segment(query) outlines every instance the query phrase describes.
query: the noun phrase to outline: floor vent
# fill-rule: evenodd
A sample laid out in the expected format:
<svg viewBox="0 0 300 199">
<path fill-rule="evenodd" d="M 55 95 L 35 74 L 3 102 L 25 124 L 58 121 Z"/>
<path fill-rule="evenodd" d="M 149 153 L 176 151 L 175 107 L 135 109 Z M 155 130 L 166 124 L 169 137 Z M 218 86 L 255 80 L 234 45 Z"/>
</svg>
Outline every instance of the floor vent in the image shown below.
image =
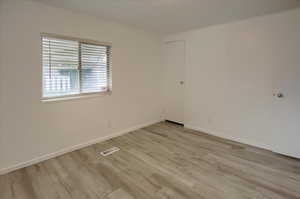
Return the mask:
<svg viewBox="0 0 300 199">
<path fill-rule="evenodd" d="M 102 152 L 99 153 L 103 156 L 108 156 L 120 150 L 121 149 L 117 147 L 113 147 L 111 148 L 106 150 Z"/>
</svg>

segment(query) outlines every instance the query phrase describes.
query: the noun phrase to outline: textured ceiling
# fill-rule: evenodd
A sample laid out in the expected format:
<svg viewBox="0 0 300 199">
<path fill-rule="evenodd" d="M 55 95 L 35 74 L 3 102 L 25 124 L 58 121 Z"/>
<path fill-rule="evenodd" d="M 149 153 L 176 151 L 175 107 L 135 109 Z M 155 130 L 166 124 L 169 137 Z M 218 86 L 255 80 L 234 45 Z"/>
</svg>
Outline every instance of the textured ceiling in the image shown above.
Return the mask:
<svg viewBox="0 0 300 199">
<path fill-rule="evenodd" d="M 195 28 L 199 28 L 211 25 L 224 23 L 244 19 L 251 17 L 277 12 L 288 9 L 295 8 L 300 6 L 300 0 L 35 0 L 51 5 L 74 10 L 122 23 L 129 24 L 145 29 L 167 34 L 168 33 L 175 33 Z"/>
</svg>

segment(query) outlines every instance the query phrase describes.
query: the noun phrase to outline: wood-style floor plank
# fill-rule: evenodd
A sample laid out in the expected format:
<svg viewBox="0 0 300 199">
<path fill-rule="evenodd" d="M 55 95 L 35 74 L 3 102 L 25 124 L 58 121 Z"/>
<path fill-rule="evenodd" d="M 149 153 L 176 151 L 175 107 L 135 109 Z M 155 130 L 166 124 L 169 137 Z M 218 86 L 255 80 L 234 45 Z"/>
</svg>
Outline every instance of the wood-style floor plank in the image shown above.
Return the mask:
<svg viewBox="0 0 300 199">
<path fill-rule="evenodd" d="M 300 160 L 291 158 L 251 146 L 220 138 L 196 131 L 184 128 L 173 124 L 162 122 L 92 146 L 52 159 L 43 162 L 5 175 L 0 176 L 0 199 L 141 199 L 274 199 L 300 199 Z M 100 156 L 100 152 L 114 146 L 118 146 L 121 150 L 109 156 Z"/>
</svg>

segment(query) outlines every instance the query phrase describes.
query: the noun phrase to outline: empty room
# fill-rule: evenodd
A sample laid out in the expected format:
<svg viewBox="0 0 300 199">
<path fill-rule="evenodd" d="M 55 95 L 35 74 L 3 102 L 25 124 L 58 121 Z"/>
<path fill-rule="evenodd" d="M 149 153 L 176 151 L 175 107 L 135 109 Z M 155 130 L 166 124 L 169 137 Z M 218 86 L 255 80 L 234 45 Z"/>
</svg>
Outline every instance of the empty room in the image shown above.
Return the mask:
<svg viewBox="0 0 300 199">
<path fill-rule="evenodd" d="M 300 0 L 0 0 L 0 199 L 300 199 Z"/>
</svg>

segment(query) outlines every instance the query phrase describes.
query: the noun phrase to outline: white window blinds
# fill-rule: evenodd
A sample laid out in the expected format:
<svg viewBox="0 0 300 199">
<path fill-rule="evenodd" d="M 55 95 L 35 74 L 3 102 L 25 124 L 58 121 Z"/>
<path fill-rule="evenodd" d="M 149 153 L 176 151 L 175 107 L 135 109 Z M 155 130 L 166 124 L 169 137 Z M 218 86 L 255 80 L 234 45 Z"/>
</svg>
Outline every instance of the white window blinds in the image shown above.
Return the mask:
<svg viewBox="0 0 300 199">
<path fill-rule="evenodd" d="M 100 45 L 78 40 L 71 40 L 42 36 L 42 40 L 43 72 L 43 98 L 61 97 L 66 96 L 102 92 L 106 92 L 110 90 L 110 73 L 109 68 L 110 64 L 110 51 L 111 47 L 108 45 Z"/>
<path fill-rule="evenodd" d="M 81 89 L 83 93 L 94 92 L 106 91 L 108 86 L 108 66 L 107 68 L 109 49 L 105 46 L 100 46 L 89 44 L 81 44 L 80 48 L 81 50 L 81 81 L 82 79 Z"/>
</svg>

